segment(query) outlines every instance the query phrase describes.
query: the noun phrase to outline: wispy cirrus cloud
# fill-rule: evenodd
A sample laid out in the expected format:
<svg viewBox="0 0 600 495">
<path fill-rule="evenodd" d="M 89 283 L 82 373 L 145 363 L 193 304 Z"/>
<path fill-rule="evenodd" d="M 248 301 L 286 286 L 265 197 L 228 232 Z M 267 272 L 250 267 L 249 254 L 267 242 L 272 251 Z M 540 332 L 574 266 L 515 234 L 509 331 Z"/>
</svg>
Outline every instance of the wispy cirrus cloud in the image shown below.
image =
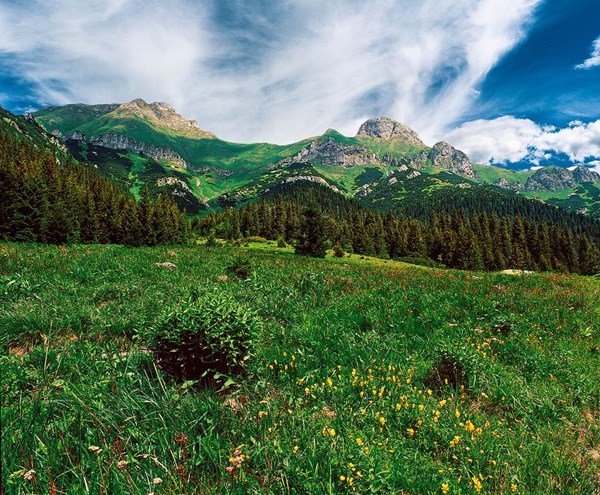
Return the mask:
<svg viewBox="0 0 600 495">
<path fill-rule="evenodd" d="M 39 104 L 81 102 L 90 103 L 127 101 L 137 97 L 171 102 L 185 116 L 198 120 L 201 126 L 231 140 L 290 142 L 334 127 L 347 134 L 354 134 L 360 122 L 372 116 L 387 115 L 411 125 L 429 142 L 436 140 L 477 100 L 477 86 L 500 59 L 524 37 L 535 10 L 542 0 L 337 0 L 326 2 L 315 0 L 271 2 L 264 0 L 211 0 L 203 3 L 190 0 L 92 0 L 84 6 L 73 0 L 16 0 L 0 4 L 0 51 L 5 69 L 32 85 Z"/>
<path fill-rule="evenodd" d="M 576 69 L 591 69 L 589 68 L 600 66 L 600 35 L 592 43 L 591 52 L 589 57 L 580 64 L 575 66 Z"/>
</svg>

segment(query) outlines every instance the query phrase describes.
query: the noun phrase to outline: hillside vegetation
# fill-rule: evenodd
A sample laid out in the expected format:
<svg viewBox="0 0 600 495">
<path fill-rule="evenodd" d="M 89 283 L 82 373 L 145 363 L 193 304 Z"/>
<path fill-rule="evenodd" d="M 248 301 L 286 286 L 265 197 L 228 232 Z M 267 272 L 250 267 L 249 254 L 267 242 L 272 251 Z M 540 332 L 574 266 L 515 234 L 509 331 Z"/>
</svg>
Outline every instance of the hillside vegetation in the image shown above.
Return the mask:
<svg viewBox="0 0 600 495">
<path fill-rule="evenodd" d="M 2 492 L 7 493 L 196 493 L 211 494 L 286 493 L 509 494 L 598 493 L 598 445 L 600 284 L 596 278 L 553 274 L 523 276 L 431 269 L 355 256 L 321 260 L 302 258 L 268 244 L 251 244 L 252 248 L 76 246 L 49 246 L 0 244 L 0 370 L 2 394 Z M 180 329 L 188 311 L 211 307 L 211 316 L 199 321 L 223 323 L 251 339 L 246 348 L 224 339 L 233 364 L 222 376 L 178 380 L 165 371 L 165 357 L 148 336 L 169 322 Z M 197 331 L 215 335 L 201 324 Z"/>
<path fill-rule="evenodd" d="M 435 193 L 449 194 L 484 185 L 492 186 L 499 198 L 516 194 L 542 201 L 596 218 L 600 216 L 600 175 L 583 166 L 570 170 L 559 167 L 544 167 L 540 170 L 517 172 L 502 167 L 473 165 L 464 153 L 443 141 L 427 147 L 410 127 L 384 117 L 368 119 L 353 137 L 345 136 L 330 128 L 324 134 L 286 145 L 264 143 L 242 144 L 223 141 L 179 115 L 167 103 L 149 103 L 139 99 L 124 104 L 92 105 L 77 104 L 40 109 L 33 116 L 39 124 L 62 139 L 69 150 L 79 161 L 88 163 L 139 197 L 140 185 L 145 185 L 154 193 L 167 192 L 190 214 L 203 215 L 210 211 L 243 204 L 266 193 L 272 188 L 301 177 L 317 181 L 371 206 L 389 209 L 403 208 L 407 201 L 427 202 Z M 164 189 L 164 178 L 170 178 L 172 187 Z"/>
</svg>

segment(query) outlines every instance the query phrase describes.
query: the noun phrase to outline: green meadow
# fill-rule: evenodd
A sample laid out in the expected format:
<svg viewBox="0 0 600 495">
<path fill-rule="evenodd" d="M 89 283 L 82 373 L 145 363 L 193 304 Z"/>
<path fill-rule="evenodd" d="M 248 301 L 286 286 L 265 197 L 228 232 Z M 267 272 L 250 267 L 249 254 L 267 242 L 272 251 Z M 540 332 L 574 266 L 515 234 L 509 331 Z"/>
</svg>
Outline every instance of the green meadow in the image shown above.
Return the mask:
<svg viewBox="0 0 600 495">
<path fill-rule="evenodd" d="M 2 492 L 8 494 L 373 494 L 596 494 L 600 488 L 599 376 L 600 278 L 550 273 L 517 275 L 436 269 L 361 257 L 306 259 L 268 242 L 245 247 L 188 246 L 144 248 L 98 245 L 51 246 L 0 243 L 0 363 L 2 398 Z M 216 378 L 178 379 L 166 372 L 152 337 L 206 321 L 212 332 L 219 332 L 221 320 L 250 342 L 240 356 L 238 341 L 219 335 L 237 365 Z M 176 268 L 156 265 L 170 261 Z"/>
</svg>

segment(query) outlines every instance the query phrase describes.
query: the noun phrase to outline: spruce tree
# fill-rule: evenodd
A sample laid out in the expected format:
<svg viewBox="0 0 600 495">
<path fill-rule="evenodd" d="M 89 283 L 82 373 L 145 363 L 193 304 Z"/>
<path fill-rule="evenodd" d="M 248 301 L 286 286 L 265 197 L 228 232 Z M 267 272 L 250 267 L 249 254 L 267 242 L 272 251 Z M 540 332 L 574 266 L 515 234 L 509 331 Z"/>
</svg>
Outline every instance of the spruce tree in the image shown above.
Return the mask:
<svg viewBox="0 0 600 495">
<path fill-rule="evenodd" d="M 308 207 L 303 213 L 298 243 L 295 249 L 296 254 L 322 258 L 326 256 L 326 248 L 325 243 L 326 239 L 325 232 L 325 223 L 321 211 L 315 207 Z"/>
</svg>

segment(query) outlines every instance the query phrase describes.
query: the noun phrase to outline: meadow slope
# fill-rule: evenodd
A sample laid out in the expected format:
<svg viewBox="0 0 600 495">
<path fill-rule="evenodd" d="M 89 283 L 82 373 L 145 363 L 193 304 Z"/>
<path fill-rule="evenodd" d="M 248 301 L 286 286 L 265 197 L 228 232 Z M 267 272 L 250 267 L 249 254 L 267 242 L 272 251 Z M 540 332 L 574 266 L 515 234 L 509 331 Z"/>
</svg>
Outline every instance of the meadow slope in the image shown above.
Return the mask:
<svg viewBox="0 0 600 495">
<path fill-rule="evenodd" d="M 44 246 L 0 243 L 0 362 L 2 397 L 2 488 L 4 493 L 216 494 L 285 493 L 511 494 L 599 493 L 598 458 L 600 283 L 597 278 L 555 274 L 520 276 L 423 268 L 389 261 L 354 258 L 317 260 L 298 257 L 286 250 L 260 244 L 260 249 L 221 247 L 126 248 L 119 246 Z M 227 384 L 202 388 L 195 382 L 176 382 L 158 368 L 143 340 L 144 330 L 185 301 L 219 292 L 225 305 L 243 309 L 262 323 L 245 373 Z M 249 277 L 236 277 L 227 267 L 241 264 L 250 267 Z M 155 264 L 167 261 L 177 265 L 175 271 Z"/>
</svg>

